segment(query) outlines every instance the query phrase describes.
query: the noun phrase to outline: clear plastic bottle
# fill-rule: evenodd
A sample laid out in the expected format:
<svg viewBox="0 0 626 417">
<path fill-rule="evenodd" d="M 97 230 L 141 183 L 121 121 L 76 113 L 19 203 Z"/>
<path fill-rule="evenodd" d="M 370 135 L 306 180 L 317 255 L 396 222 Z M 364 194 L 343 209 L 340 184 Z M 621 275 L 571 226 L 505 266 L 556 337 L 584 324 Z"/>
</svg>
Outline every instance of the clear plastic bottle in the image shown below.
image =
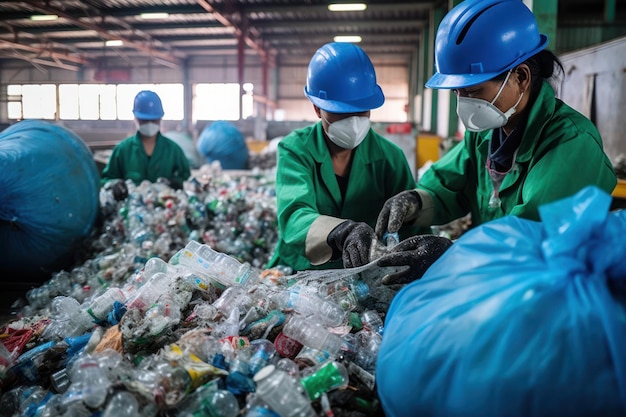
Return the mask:
<svg viewBox="0 0 626 417">
<path fill-rule="evenodd" d="M 383 321 L 378 312 L 374 310 L 366 310 L 361 313 L 361 320 L 365 329 L 375 332 L 382 335 L 383 331 L 384 325 Z"/>
<path fill-rule="evenodd" d="M 278 305 L 282 309 L 294 309 L 304 316 L 312 317 L 324 325 L 331 326 L 336 326 L 342 324 L 346 317 L 347 313 L 340 305 L 329 299 L 324 299 L 317 294 L 305 288 L 294 286 L 285 291 L 275 294 L 272 298 Z"/>
<path fill-rule="evenodd" d="M 181 252 L 177 256 L 178 263 L 188 267 L 197 273 L 210 279 L 223 288 L 237 284 L 248 287 L 257 282 L 259 278 L 258 273 L 247 263 L 242 264 L 234 258 L 224 253 L 213 250 L 210 246 L 191 240 Z"/>
<path fill-rule="evenodd" d="M 139 413 L 139 405 L 137 400 L 134 395 L 126 391 L 118 391 L 111 399 L 108 403 L 101 417 L 136 417 Z"/>
<path fill-rule="evenodd" d="M 249 370 L 252 375 L 256 374 L 259 370 L 269 364 L 273 360 L 276 355 L 276 349 L 273 343 L 266 339 L 257 339 L 250 342 L 251 355 L 248 363 L 249 365 Z"/>
<path fill-rule="evenodd" d="M 276 412 L 282 417 L 315 417 L 316 413 L 312 407 L 310 401 L 304 394 L 302 388 L 298 382 L 286 372 L 276 368 L 274 365 L 268 365 L 260 370 L 253 378 L 257 385 L 256 394 Z"/>
<path fill-rule="evenodd" d="M 227 316 L 230 316 L 232 312 L 235 308 L 239 308 L 240 312 L 248 309 L 252 303 L 252 300 L 247 289 L 240 285 L 234 285 L 225 289 L 220 296 L 212 305 Z"/>
<path fill-rule="evenodd" d="M 93 300 L 89 305 L 87 311 L 95 320 L 100 321 L 105 320 L 108 314 L 113 308 L 115 301 L 123 303 L 126 297 L 120 288 L 116 287 L 111 287 L 102 294 Z"/>
<path fill-rule="evenodd" d="M 106 399 L 110 382 L 105 373 L 100 367 L 96 359 L 85 357 L 74 363 L 71 372 L 71 377 L 72 383 L 65 395 L 68 400 L 75 399 L 81 399 L 86 406 L 93 408 L 97 408 L 103 405 Z"/>
<path fill-rule="evenodd" d="M 373 373 L 375 370 L 378 354 L 382 340 L 382 336 L 378 333 L 364 329 L 356 333 L 358 342 L 356 355 L 354 362 L 365 370 Z"/>
<path fill-rule="evenodd" d="M 163 272 L 156 272 L 149 280 L 149 281 L 142 285 L 137 291 L 127 302 L 127 308 L 136 308 L 142 310 L 142 311 L 148 308 L 162 295 L 168 291 L 171 280 L 170 276 Z"/>
<path fill-rule="evenodd" d="M 289 320 L 282 330 L 285 335 L 301 343 L 306 346 L 326 352 L 331 356 L 335 356 L 340 350 L 343 343 L 341 337 L 331 333 L 321 325 L 317 323 L 299 316 L 294 315 Z"/>
<path fill-rule="evenodd" d="M 245 415 L 245 417 L 283 417 L 278 414 L 269 408 L 257 405 L 257 406 L 252 407 Z"/>
</svg>

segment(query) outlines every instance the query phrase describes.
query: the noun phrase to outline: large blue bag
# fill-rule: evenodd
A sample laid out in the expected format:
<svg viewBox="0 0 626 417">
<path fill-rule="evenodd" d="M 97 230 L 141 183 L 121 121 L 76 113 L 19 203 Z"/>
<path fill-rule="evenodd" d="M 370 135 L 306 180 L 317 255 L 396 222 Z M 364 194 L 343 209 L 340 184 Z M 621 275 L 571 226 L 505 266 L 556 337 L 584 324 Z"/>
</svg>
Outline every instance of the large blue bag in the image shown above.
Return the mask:
<svg viewBox="0 0 626 417">
<path fill-rule="evenodd" d="M 75 133 L 61 126 L 37 120 L 25 120 L 10 126 L 0 133 L 0 281 L 14 281 L 18 278 L 28 278 L 34 280 L 49 278 L 50 273 L 69 266 L 84 238 L 88 236 L 96 221 L 99 209 L 99 174 L 91 151 Z"/>
<path fill-rule="evenodd" d="M 403 288 L 393 300 L 387 315 L 376 371 L 379 396 L 387 417 L 430 416 L 447 417 L 626 416 L 626 320 L 624 283 L 626 276 L 626 211 L 609 212 L 611 197 L 597 188 L 589 186 L 572 197 L 540 207 L 541 223 L 509 216 L 480 226 L 464 235 L 417 281 Z"/>
<path fill-rule="evenodd" d="M 219 161 L 223 170 L 237 170 L 248 169 L 249 151 L 243 135 L 236 126 L 229 122 L 225 121 L 216 121 L 205 127 L 200 134 L 197 141 L 196 146 L 199 153 L 204 156 L 207 162 Z"/>
</svg>

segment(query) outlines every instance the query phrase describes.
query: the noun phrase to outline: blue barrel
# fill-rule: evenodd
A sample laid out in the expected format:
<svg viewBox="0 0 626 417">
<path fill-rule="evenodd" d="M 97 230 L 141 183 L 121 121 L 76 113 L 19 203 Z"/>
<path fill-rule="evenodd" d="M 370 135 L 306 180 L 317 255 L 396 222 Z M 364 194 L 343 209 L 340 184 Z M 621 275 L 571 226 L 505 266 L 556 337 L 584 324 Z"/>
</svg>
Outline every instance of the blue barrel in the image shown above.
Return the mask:
<svg viewBox="0 0 626 417">
<path fill-rule="evenodd" d="M 222 169 L 229 170 L 239 170 L 248 169 L 249 152 L 243 135 L 236 126 L 229 122 L 225 121 L 216 121 L 211 124 L 206 126 L 199 135 L 196 145 L 198 152 L 210 163 L 216 160 L 220 162 Z"/>
<path fill-rule="evenodd" d="M 51 273 L 71 266 L 75 254 L 94 226 L 99 212 L 99 174 L 91 151 L 75 133 L 61 126 L 38 120 L 25 120 L 10 126 L 0 133 L 0 281 L 12 281 L 24 277 L 36 280 L 48 278 Z"/>
</svg>

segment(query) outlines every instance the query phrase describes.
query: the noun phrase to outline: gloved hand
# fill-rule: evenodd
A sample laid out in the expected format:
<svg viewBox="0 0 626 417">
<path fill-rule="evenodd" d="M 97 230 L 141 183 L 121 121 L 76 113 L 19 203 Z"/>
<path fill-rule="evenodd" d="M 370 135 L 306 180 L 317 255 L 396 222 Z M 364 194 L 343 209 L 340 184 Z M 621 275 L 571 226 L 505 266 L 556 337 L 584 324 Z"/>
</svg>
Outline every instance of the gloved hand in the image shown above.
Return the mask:
<svg viewBox="0 0 626 417">
<path fill-rule="evenodd" d="M 444 237 L 432 235 L 416 235 L 405 240 L 396 245 L 389 253 L 378 260 L 377 265 L 382 267 L 394 266 L 399 267 L 405 266 L 400 271 L 383 276 L 381 283 L 385 285 L 405 284 L 421 278 L 428 268 L 452 245 L 452 241 Z"/>
<path fill-rule="evenodd" d="M 158 183 L 164 184 L 173 189 L 176 190 L 182 189 L 183 185 L 183 183 L 179 180 L 175 178 L 170 178 L 160 177 L 155 181 Z"/>
<path fill-rule="evenodd" d="M 397 233 L 404 223 L 415 219 L 422 206 L 421 198 L 416 190 L 406 190 L 390 198 L 385 202 L 381 211 L 379 214 L 375 228 L 376 235 L 381 239 L 386 232 L 391 233 Z"/>
<path fill-rule="evenodd" d="M 373 242 L 376 238 L 374 231 L 370 226 L 362 222 L 355 222 L 351 220 L 346 220 L 335 227 L 329 234 L 327 238 L 328 245 L 333 249 L 333 259 L 338 258 L 340 253 L 345 268 L 355 267 L 367 264 L 369 261 L 370 248 Z"/>
<path fill-rule="evenodd" d="M 128 196 L 128 189 L 125 180 L 120 179 L 118 180 L 112 181 L 109 187 L 115 200 L 120 201 L 125 200 Z"/>
</svg>

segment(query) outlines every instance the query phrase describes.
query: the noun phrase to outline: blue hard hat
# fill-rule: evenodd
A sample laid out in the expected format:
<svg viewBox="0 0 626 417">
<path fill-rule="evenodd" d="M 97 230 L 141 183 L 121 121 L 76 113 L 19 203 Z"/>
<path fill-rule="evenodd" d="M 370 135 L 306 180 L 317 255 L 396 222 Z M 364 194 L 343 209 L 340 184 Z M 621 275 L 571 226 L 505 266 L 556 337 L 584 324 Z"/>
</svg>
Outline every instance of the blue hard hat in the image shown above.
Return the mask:
<svg viewBox="0 0 626 417">
<path fill-rule="evenodd" d="M 157 120 L 162 119 L 164 113 L 161 100 L 155 92 L 147 90 L 143 90 L 137 94 L 134 100 L 133 113 L 136 118 L 140 120 Z"/>
<path fill-rule="evenodd" d="M 521 0 L 465 0 L 449 11 L 443 19 L 438 29 L 435 42 L 435 55 L 436 73 L 426 82 L 426 87 L 445 89 L 461 88 L 485 82 L 522 63 L 545 48 L 548 42 L 547 35 L 539 34 L 536 20 L 533 14 Z"/>
<path fill-rule="evenodd" d="M 384 102 L 384 95 L 381 88 L 376 82 L 376 75 L 371 61 L 364 51 L 356 45 L 351 43 L 336 42 L 326 44 L 316 51 L 309 64 L 307 74 L 307 82 L 304 88 L 304 93 L 314 105 L 325 111 L 333 113 L 351 113 L 367 111 L 382 106 Z"/>
</svg>

